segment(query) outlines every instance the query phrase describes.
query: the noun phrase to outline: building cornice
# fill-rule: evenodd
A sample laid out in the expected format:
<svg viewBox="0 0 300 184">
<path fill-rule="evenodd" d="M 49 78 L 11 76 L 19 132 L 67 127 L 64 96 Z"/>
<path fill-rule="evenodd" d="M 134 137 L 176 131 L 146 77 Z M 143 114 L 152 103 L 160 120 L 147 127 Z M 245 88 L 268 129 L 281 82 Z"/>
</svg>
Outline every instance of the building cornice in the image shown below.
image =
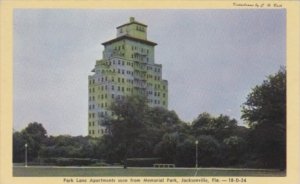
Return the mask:
<svg viewBox="0 0 300 184">
<path fill-rule="evenodd" d="M 105 46 L 114 42 L 119 41 L 125 39 L 127 39 L 140 42 L 144 43 L 148 45 L 154 46 L 158 44 L 157 43 L 146 40 L 133 37 L 127 35 L 123 35 L 123 36 L 118 37 L 114 39 L 107 41 L 101 44 Z"/>
</svg>

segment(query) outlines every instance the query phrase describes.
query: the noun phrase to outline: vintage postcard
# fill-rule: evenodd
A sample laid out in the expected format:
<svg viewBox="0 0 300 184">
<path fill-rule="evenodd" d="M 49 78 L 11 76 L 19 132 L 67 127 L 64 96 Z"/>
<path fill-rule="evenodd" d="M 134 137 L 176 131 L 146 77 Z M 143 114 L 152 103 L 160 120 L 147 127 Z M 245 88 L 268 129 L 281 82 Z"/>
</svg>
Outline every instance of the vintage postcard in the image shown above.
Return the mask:
<svg viewBox="0 0 300 184">
<path fill-rule="evenodd" d="M 123 183 L 187 183 L 207 183 L 216 184 L 239 183 L 257 184 L 261 183 L 296 184 L 300 182 L 299 137 L 299 48 L 299 27 L 300 14 L 298 1 L 138 1 L 134 0 L 122 1 L 75 0 L 55 1 L 4 1 L 0 2 L 1 39 L 0 56 L 1 113 L 0 136 L 0 183 L 8 184 L 27 183 Z"/>
</svg>

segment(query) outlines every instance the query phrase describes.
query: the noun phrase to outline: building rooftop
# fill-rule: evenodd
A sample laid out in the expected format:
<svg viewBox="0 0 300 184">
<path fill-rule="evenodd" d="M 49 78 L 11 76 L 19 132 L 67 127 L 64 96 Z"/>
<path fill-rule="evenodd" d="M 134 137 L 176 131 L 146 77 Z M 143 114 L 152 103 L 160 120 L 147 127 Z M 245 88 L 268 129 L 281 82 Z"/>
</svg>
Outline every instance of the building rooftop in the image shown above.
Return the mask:
<svg viewBox="0 0 300 184">
<path fill-rule="evenodd" d="M 124 24 L 117 27 L 117 29 L 121 27 L 129 25 L 134 23 L 137 24 L 147 27 L 148 26 L 144 24 L 137 21 L 136 22 L 134 17 L 130 17 L 129 22 Z"/>
<path fill-rule="evenodd" d="M 106 46 L 104 45 L 110 44 L 117 41 L 124 39 L 128 39 L 130 40 L 137 41 L 153 46 L 157 45 L 157 43 L 146 40 L 133 37 L 127 35 L 123 35 L 123 36 L 118 37 L 114 39 L 107 41 L 101 44 L 103 45 Z"/>
</svg>

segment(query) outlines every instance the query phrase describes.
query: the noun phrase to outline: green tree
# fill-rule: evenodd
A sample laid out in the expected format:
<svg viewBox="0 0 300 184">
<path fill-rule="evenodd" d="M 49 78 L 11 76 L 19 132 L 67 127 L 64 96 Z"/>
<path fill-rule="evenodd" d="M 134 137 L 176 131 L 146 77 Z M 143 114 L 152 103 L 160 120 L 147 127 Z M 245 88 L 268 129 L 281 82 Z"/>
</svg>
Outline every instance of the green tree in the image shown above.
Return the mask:
<svg viewBox="0 0 300 184">
<path fill-rule="evenodd" d="M 196 140 L 198 140 L 198 165 L 203 167 L 218 166 L 222 163 L 220 161 L 221 155 L 221 145 L 218 140 L 213 137 L 214 136 L 206 135 L 201 135 L 197 137 Z"/>
<path fill-rule="evenodd" d="M 255 86 L 247 97 L 247 101 L 242 105 L 242 117 L 247 123 L 251 130 L 248 141 L 254 151 L 255 157 L 260 162 L 262 167 L 268 167 L 285 169 L 286 165 L 286 72 L 285 68 L 281 68 L 275 75 L 271 75 L 260 85 Z"/>
<path fill-rule="evenodd" d="M 176 148 L 176 157 L 175 161 L 176 167 L 194 167 L 195 165 L 195 155 L 196 151 L 195 138 L 192 136 L 188 136 L 186 135 L 182 140 L 177 143 Z"/>
<path fill-rule="evenodd" d="M 124 168 L 128 167 L 127 166 L 127 159 L 129 155 L 136 147 L 133 146 L 140 136 L 145 130 L 146 125 L 146 116 L 148 109 L 146 96 L 140 95 L 135 95 L 131 96 L 128 96 L 112 103 L 111 109 L 114 115 L 105 121 L 105 125 L 109 128 L 112 136 L 115 142 L 119 148 L 123 150 L 121 154 L 123 154 Z"/>
<path fill-rule="evenodd" d="M 47 138 L 47 132 L 46 130 L 41 123 L 33 122 L 31 123 L 29 123 L 27 127 L 21 131 L 25 140 L 28 145 L 28 160 L 31 161 L 39 157 L 39 152 L 41 148 L 45 143 Z"/>
<path fill-rule="evenodd" d="M 13 135 L 13 162 L 24 162 L 25 158 L 24 153 L 25 155 L 25 147 L 26 141 L 23 134 L 20 132 L 14 132 Z"/>
<path fill-rule="evenodd" d="M 236 136 L 231 136 L 223 140 L 223 151 L 222 157 L 223 163 L 224 165 L 235 166 L 242 164 L 244 164 L 244 159 L 247 146 L 246 142 L 242 137 Z"/>
<path fill-rule="evenodd" d="M 175 163 L 176 159 L 176 154 L 177 136 L 179 136 L 175 133 L 171 133 L 173 134 L 166 133 L 163 137 L 161 141 L 155 146 L 154 151 L 155 155 L 161 157 L 162 161 L 162 162 L 167 163 Z"/>
<path fill-rule="evenodd" d="M 205 112 L 200 114 L 196 120 L 192 122 L 192 131 L 195 136 L 202 135 L 210 135 L 219 140 L 220 141 L 232 135 L 238 127 L 237 122 L 235 119 L 230 119 L 230 117 L 222 114 L 217 117 L 212 116 L 208 113 Z"/>
</svg>

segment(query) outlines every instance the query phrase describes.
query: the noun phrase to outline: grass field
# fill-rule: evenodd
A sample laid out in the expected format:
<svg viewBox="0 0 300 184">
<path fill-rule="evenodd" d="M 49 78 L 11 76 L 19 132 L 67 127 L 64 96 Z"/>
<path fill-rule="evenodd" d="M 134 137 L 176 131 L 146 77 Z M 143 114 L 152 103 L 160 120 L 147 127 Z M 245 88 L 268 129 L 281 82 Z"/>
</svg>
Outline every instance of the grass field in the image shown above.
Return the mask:
<svg viewBox="0 0 300 184">
<path fill-rule="evenodd" d="M 41 166 L 43 167 L 35 166 L 30 166 L 26 168 L 21 166 L 14 166 L 13 169 L 13 176 L 17 177 L 22 176 L 41 177 L 46 176 L 66 177 L 71 176 L 141 176 L 139 177 L 146 176 L 183 176 L 181 177 L 190 176 L 259 176 L 276 177 L 280 177 L 285 176 L 285 172 L 283 172 L 276 170 L 247 169 L 240 169 L 204 168 L 200 168 L 197 170 L 194 168 L 129 168 L 125 169 L 121 168 L 105 167 L 61 167 Z"/>
</svg>

